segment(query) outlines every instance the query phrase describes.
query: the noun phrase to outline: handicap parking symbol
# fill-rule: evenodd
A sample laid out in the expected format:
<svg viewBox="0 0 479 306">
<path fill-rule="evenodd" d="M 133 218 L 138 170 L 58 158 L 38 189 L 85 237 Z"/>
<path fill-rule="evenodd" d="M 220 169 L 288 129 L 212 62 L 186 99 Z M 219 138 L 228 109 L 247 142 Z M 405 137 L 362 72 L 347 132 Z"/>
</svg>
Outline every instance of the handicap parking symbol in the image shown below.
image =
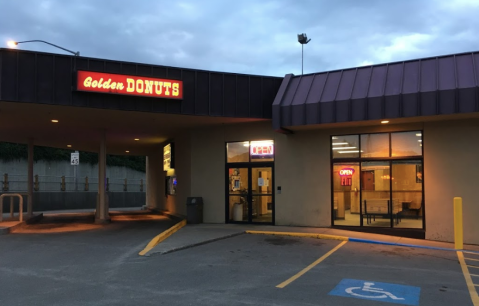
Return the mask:
<svg viewBox="0 0 479 306">
<path fill-rule="evenodd" d="M 419 305 L 420 287 L 401 285 L 371 281 L 358 280 L 352 279 L 344 279 L 328 294 L 331 295 L 355 298 L 393 303 L 405 305 Z"/>
</svg>

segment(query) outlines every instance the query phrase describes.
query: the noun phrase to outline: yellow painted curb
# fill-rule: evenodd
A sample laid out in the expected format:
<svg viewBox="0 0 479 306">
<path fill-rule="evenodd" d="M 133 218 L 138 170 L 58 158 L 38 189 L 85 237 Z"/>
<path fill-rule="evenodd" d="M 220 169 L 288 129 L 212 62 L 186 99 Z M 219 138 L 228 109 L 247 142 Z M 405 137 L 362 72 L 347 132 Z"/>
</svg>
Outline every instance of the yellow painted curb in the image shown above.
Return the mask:
<svg viewBox="0 0 479 306">
<path fill-rule="evenodd" d="M 257 231 L 247 230 L 246 233 L 249 234 L 256 234 L 271 235 L 286 236 L 299 237 L 303 237 L 321 239 L 338 240 L 343 241 L 347 241 L 350 239 L 347 237 L 343 236 L 331 235 L 321 234 L 309 233 L 287 232 L 265 231 Z"/>
<path fill-rule="evenodd" d="M 140 252 L 139 253 L 140 256 L 144 256 L 147 253 L 157 245 L 164 240 L 180 229 L 186 225 L 186 220 L 183 220 L 168 229 L 160 234 L 153 238 L 144 249 Z"/>
</svg>

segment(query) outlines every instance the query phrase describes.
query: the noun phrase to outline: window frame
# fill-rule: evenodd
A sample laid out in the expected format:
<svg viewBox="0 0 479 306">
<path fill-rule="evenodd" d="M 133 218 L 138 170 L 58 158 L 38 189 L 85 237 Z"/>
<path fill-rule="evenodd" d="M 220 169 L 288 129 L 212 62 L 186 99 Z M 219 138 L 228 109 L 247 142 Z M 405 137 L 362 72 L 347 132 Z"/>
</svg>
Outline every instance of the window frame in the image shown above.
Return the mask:
<svg viewBox="0 0 479 306">
<path fill-rule="evenodd" d="M 424 148 L 425 144 L 424 137 L 424 131 L 417 129 L 411 130 L 388 132 L 360 133 L 354 134 L 350 133 L 346 134 L 330 134 L 330 191 L 331 197 L 330 201 L 331 209 L 331 227 L 346 228 L 371 230 L 374 232 L 381 232 L 384 230 L 396 232 L 405 230 L 414 231 L 420 230 L 425 233 L 426 228 L 425 215 L 426 217 L 425 192 L 425 183 L 426 177 L 424 173 Z M 394 161 L 407 161 L 410 160 L 420 160 L 423 169 L 422 190 L 422 228 L 418 229 L 414 228 L 398 228 L 394 227 L 391 220 L 391 226 L 384 228 L 368 226 L 368 227 L 363 226 L 363 218 L 360 219 L 360 226 L 349 226 L 335 225 L 333 212 L 334 208 L 334 164 L 336 163 L 359 162 L 359 176 L 362 170 L 362 162 L 375 161 L 386 161 L 389 163 L 390 175 L 392 178 L 392 166 Z M 421 155 L 407 156 L 392 156 L 392 134 L 397 133 L 403 133 L 406 132 L 412 132 L 421 133 Z M 388 134 L 389 140 L 389 157 L 361 157 L 361 136 L 366 134 Z M 359 157 L 333 158 L 333 137 L 348 136 L 355 136 L 357 135 L 359 139 Z M 360 189 L 360 214 L 362 214 L 362 192 Z M 390 180 L 390 200 L 392 201 L 393 192 L 392 191 L 392 180 Z M 360 175 L 360 185 L 362 184 Z"/>
</svg>

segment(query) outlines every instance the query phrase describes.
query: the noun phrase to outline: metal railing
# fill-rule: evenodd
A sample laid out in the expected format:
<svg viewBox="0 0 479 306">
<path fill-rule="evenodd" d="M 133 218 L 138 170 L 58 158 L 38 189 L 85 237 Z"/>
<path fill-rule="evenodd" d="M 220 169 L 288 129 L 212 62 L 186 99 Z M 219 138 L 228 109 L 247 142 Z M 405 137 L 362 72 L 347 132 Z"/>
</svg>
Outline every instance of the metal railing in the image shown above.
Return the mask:
<svg viewBox="0 0 479 306">
<path fill-rule="evenodd" d="M 72 176 L 44 176 L 34 175 L 34 191 L 98 191 L 98 177 L 85 177 L 76 179 Z M 122 191 L 127 192 L 142 192 L 146 190 L 145 181 L 144 179 L 112 178 L 107 178 L 105 183 L 107 191 L 118 192 Z M 1 182 L 2 190 L 4 192 L 8 192 L 27 191 L 28 183 L 27 175 L 11 175 L 5 173 Z"/>
</svg>

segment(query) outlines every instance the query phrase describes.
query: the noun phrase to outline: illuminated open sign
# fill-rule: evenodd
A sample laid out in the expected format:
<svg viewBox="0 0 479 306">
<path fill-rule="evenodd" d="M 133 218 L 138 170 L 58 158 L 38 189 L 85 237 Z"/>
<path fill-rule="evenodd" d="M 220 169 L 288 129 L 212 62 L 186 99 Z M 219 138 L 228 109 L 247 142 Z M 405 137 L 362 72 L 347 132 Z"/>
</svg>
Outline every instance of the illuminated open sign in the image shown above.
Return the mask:
<svg viewBox="0 0 479 306">
<path fill-rule="evenodd" d="M 352 176 L 354 173 L 356 171 L 352 168 L 346 168 L 339 170 L 339 175 L 342 176 Z"/>
<path fill-rule="evenodd" d="M 260 142 L 256 143 L 252 142 L 250 146 L 250 152 L 252 156 L 272 156 L 274 153 L 274 144 L 270 143 L 264 143 Z"/>
<path fill-rule="evenodd" d="M 339 175 L 341 179 L 341 186 L 352 186 L 352 175 L 354 174 L 355 170 L 352 168 L 344 168 L 340 170 L 339 171 Z"/>
</svg>

